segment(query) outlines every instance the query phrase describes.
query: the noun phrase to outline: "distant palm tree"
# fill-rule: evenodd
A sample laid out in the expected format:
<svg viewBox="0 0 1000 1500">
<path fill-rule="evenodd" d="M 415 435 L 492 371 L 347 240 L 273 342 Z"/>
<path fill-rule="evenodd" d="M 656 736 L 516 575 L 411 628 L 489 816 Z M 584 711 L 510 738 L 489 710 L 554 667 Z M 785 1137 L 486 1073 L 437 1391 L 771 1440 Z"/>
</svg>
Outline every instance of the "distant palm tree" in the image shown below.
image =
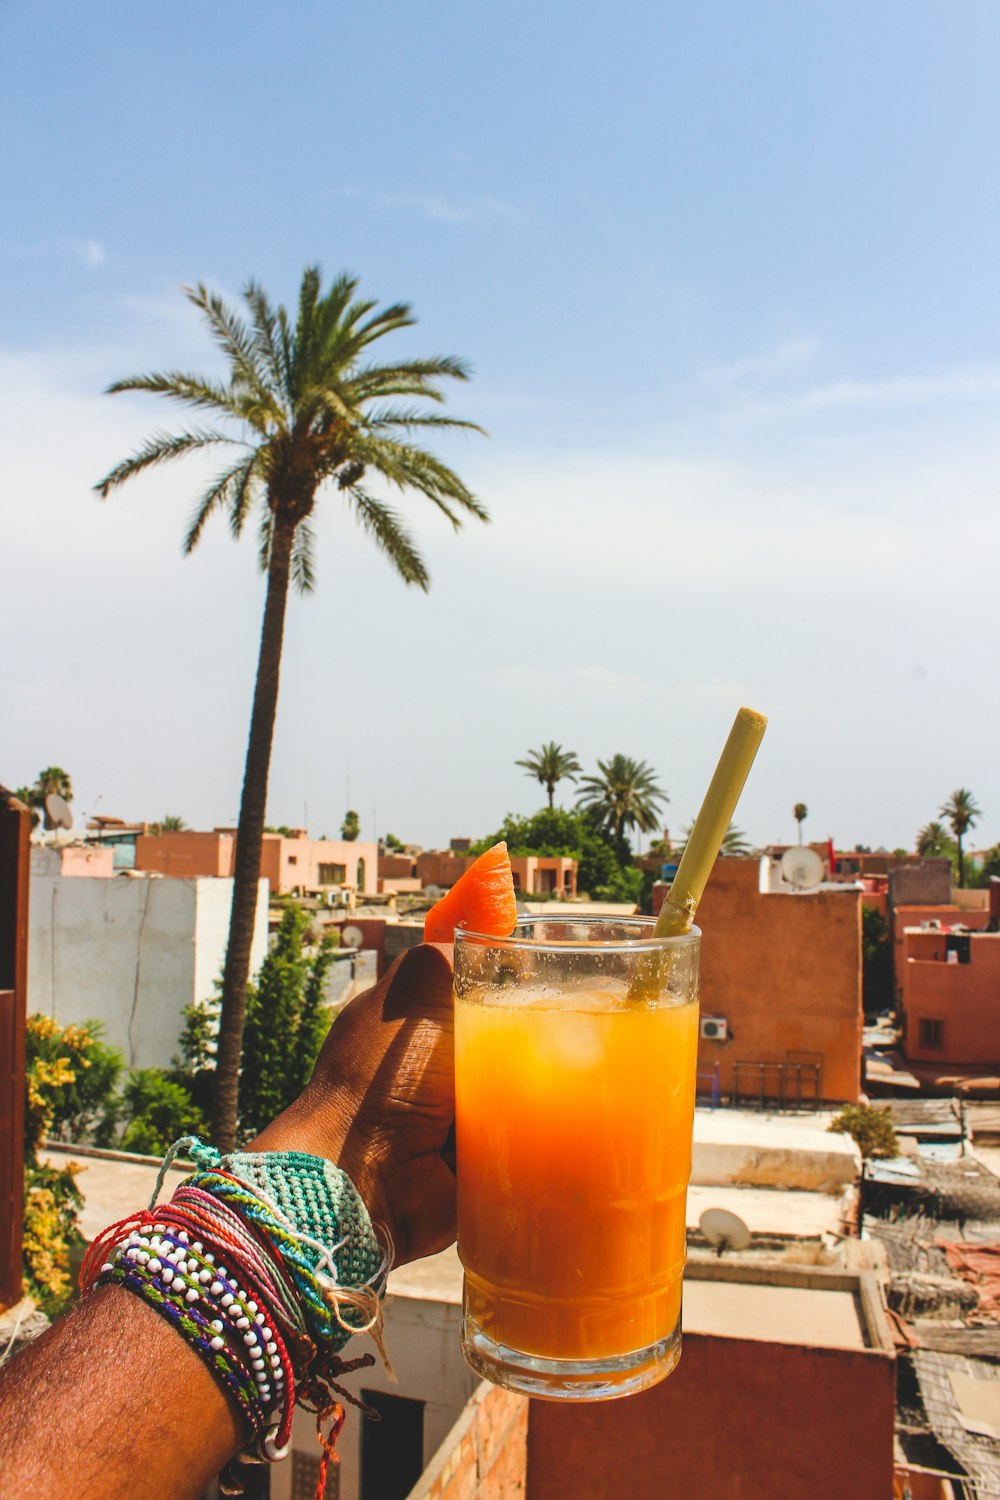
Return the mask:
<svg viewBox="0 0 1000 1500">
<path fill-rule="evenodd" d="M 59 795 L 67 803 L 73 800 L 73 792 L 70 774 L 56 765 L 40 771 L 34 784 L 19 788 L 14 795 L 31 809 L 31 820 L 32 828 L 36 827 L 46 813 L 45 798 L 51 794 Z M 51 827 L 50 823 L 46 820 L 46 828 Z"/>
<path fill-rule="evenodd" d="M 365 486 L 366 475 L 381 479 L 391 490 L 417 493 L 437 508 L 457 530 L 466 516 L 487 521 L 487 512 L 450 468 L 408 439 L 413 432 L 479 427 L 426 410 L 426 403 L 441 403 L 444 379 L 467 380 L 469 368 L 455 357 L 435 357 L 379 364 L 370 360 L 374 343 L 415 323 L 409 305 L 397 303 L 378 311 L 376 302 L 359 298 L 357 280 L 341 274 L 324 294 L 319 268 L 309 266 L 302 277 L 297 309 L 290 315 L 252 281 L 243 292 L 248 321 L 201 285 L 185 290 L 229 364 L 224 381 L 173 371 L 128 377 L 111 385 L 110 392 L 149 391 L 211 414 L 220 425 L 152 436 L 135 454 L 112 469 L 96 487 L 101 496 L 148 469 L 185 454 L 225 446 L 239 453 L 218 473 L 196 504 L 184 542 L 185 554 L 194 550 L 212 513 L 223 511 L 236 538 L 254 514 L 258 521 L 259 561 L 268 578 L 237 836 L 230 928 L 222 985 L 213 1138 L 220 1150 L 231 1150 L 235 1140 L 238 1076 L 287 598 L 290 581 L 303 593 L 314 587 L 313 522 L 319 491 L 332 488 L 405 582 L 427 590 L 430 575 L 399 513 Z"/>
<path fill-rule="evenodd" d="M 577 800 L 579 806 L 598 814 L 605 829 L 621 840 L 627 828 L 635 828 L 642 832 L 647 832 L 658 826 L 660 805 L 669 800 L 668 794 L 655 782 L 655 773 L 645 762 L 615 753 L 608 762 L 597 760 L 599 775 L 583 777 Z"/>
<path fill-rule="evenodd" d="M 565 750 L 557 742 L 543 742 L 540 751 L 530 751 L 526 757 L 515 761 L 515 765 L 523 768 L 546 788 L 549 808 L 554 806 L 554 791 L 559 779 L 569 779 L 575 781 L 582 768 L 575 753 Z"/>
<path fill-rule="evenodd" d="M 748 857 L 754 853 L 754 847 L 744 832 L 731 821 L 720 847 L 720 854 L 725 857 Z M 675 857 L 679 860 L 683 853 L 691 834 L 693 825 L 686 825 L 682 831 L 682 841 L 678 849 L 674 851 Z"/>
<path fill-rule="evenodd" d="M 802 825 L 808 814 L 808 809 L 807 805 L 801 802 L 797 802 L 794 806 L 793 811 L 793 816 L 798 825 L 798 841 L 801 846 L 802 843 Z"/>
<path fill-rule="evenodd" d="M 958 858 L 959 887 L 964 887 L 964 866 L 963 837 L 976 822 L 981 815 L 981 810 L 976 803 L 972 793 L 967 788 L 957 788 L 940 808 L 940 816 L 947 819 L 956 838 Z"/>
<path fill-rule="evenodd" d="M 955 846 L 944 825 L 936 821 L 931 821 L 918 831 L 916 842 L 916 851 L 923 858 L 931 857 L 950 856 Z"/>
</svg>

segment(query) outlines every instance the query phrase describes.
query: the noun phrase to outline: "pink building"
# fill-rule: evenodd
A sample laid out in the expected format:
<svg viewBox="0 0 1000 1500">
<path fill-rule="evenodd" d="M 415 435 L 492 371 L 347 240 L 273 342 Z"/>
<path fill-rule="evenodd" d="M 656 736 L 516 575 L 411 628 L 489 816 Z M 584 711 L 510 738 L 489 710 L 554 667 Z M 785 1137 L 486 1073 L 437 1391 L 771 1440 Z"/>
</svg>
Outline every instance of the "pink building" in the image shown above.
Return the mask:
<svg viewBox="0 0 1000 1500">
<path fill-rule="evenodd" d="M 324 893 L 350 887 L 360 896 L 377 893 L 378 845 L 359 841 L 310 839 L 304 830 L 293 830 L 290 837 L 274 833 L 264 834 L 260 876 L 268 880 L 272 893 Z M 136 868 L 172 876 L 189 877 L 203 875 L 227 876 L 234 873 L 236 832 L 219 829 L 206 833 L 189 831 L 138 836 L 136 850 Z"/>
</svg>

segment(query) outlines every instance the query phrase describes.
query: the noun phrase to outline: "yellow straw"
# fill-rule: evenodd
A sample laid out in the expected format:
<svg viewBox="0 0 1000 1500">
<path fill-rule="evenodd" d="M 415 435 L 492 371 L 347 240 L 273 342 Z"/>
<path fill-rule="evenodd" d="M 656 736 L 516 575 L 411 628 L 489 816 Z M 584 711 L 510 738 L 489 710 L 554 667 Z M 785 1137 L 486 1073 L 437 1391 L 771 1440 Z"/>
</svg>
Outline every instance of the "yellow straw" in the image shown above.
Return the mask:
<svg viewBox="0 0 1000 1500">
<path fill-rule="evenodd" d="M 747 707 L 740 707 L 689 838 L 674 880 L 667 894 L 655 927 L 656 937 L 678 936 L 690 930 L 696 910 L 720 849 L 767 725 L 767 717 Z"/>
</svg>

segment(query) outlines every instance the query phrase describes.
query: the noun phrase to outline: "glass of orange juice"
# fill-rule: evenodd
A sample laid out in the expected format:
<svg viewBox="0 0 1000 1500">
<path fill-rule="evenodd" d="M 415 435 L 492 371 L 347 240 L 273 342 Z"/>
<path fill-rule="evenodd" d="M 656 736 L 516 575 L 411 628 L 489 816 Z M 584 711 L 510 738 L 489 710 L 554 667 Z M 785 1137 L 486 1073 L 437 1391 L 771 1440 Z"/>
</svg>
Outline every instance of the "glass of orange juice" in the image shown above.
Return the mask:
<svg viewBox="0 0 1000 1500">
<path fill-rule="evenodd" d="M 656 939 L 652 919 L 563 916 L 527 918 L 502 940 L 458 929 L 455 947 L 455 1037 L 459 1252 L 465 1272 L 462 1349 L 474 1370 L 508 1389 L 555 1399 L 607 1399 L 639 1391 L 667 1375 L 679 1359 L 686 1192 L 690 1171 L 698 1027 L 699 931 Z"/>
</svg>

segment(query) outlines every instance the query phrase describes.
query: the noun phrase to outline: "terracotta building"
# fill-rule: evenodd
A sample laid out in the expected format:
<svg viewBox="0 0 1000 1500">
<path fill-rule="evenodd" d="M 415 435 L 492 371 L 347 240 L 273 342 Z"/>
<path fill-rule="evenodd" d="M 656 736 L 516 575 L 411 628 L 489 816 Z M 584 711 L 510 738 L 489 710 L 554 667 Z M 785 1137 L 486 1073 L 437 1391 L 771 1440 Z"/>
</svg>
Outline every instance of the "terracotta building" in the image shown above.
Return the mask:
<svg viewBox="0 0 1000 1500">
<path fill-rule="evenodd" d="M 268 880 L 272 894 L 315 893 L 351 888 L 359 894 L 374 894 L 377 889 L 378 853 L 376 844 L 357 841 L 310 839 L 305 830 L 292 830 L 291 836 L 264 833 L 260 876 Z M 217 829 L 210 832 L 187 831 L 138 836 L 136 847 L 136 868 L 186 878 L 203 875 L 227 876 L 234 873 L 236 835 L 234 830 Z"/>
<path fill-rule="evenodd" d="M 801 1099 L 855 1101 L 859 1098 L 863 1019 L 861 989 L 861 890 L 847 885 L 824 885 L 809 891 L 770 890 L 768 859 L 719 859 L 703 896 L 697 919 L 702 932 L 700 1071 L 705 1092 L 714 1085 L 737 1102 L 774 1101 L 796 1103 Z M 667 886 L 656 886 L 653 893 L 654 910 L 659 910 Z"/>
<path fill-rule="evenodd" d="M 1000 1069 L 1000 882 L 993 882 L 990 891 L 991 911 L 977 912 L 938 909 L 934 917 L 901 928 L 902 959 L 897 970 L 907 1060 L 934 1068 L 996 1074 Z M 897 920 L 905 922 L 905 908 L 897 909 Z"/>
<path fill-rule="evenodd" d="M 567 856 L 530 856 L 511 856 L 511 867 L 515 890 L 522 896 L 555 895 L 572 900 L 576 899 L 578 861 Z M 415 860 L 414 869 L 422 887 L 431 886 L 447 888 L 453 885 L 474 862 L 474 856 L 449 850 L 422 852 Z M 397 872 L 395 864 L 391 868 L 384 856 L 379 865 L 379 873 L 388 876 Z"/>
</svg>

